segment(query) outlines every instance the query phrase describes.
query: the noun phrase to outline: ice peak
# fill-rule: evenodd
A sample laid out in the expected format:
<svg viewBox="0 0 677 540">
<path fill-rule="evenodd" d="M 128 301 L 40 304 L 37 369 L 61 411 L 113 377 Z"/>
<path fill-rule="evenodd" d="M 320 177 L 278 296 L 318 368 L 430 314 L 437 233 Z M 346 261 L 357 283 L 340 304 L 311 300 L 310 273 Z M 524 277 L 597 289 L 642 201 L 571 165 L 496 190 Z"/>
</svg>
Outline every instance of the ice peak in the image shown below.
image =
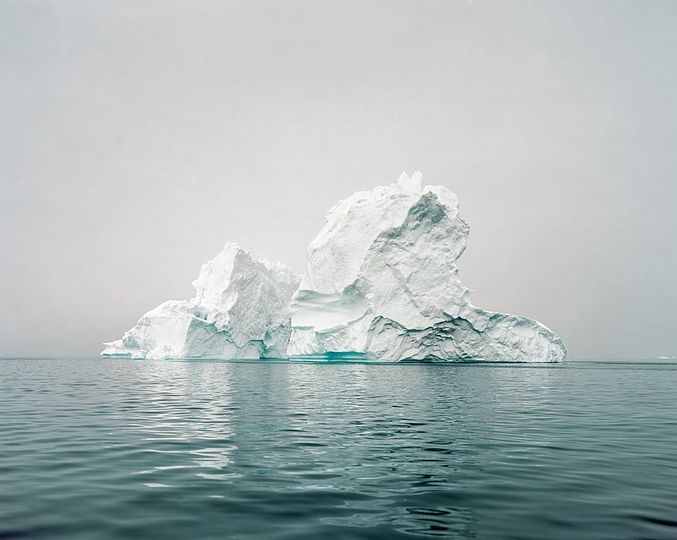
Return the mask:
<svg viewBox="0 0 677 540">
<path fill-rule="evenodd" d="M 228 252 L 247 251 L 242 248 L 239 244 L 233 241 L 227 241 L 224 245 L 223 250 L 221 251 Z"/>
<path fill-rule="evenodd" d="M 410 193 L 417 194 L 421 192 L 422 186 L 422 179 L 423 175 L 420 171 L 416 171 L 410 178 L 406 172 L 407 171 L 403 171 L 397 181 L 396 185 L 402 192 L 406 193 Z"/>
</svg>

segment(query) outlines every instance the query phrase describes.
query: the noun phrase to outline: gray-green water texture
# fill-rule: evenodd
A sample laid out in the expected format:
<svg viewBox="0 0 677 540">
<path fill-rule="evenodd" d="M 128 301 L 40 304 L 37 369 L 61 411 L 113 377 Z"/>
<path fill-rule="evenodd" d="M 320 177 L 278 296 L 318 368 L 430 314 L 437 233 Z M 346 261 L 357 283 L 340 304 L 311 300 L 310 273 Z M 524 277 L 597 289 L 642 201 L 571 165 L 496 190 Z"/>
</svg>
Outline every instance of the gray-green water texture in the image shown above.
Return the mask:
<svg viewBox="0 0 677 540">
<path fill-rule="evenodd" d="M 144 361 L 91 359 L 0 359 L 0 539 L 62 538 L 91 539 L 406 539 L 411 538 L 602 539 L 677 538 L 677 364 L 569 362 L 560 365 L 295 363 L 289 362 Z"/>
</svg>

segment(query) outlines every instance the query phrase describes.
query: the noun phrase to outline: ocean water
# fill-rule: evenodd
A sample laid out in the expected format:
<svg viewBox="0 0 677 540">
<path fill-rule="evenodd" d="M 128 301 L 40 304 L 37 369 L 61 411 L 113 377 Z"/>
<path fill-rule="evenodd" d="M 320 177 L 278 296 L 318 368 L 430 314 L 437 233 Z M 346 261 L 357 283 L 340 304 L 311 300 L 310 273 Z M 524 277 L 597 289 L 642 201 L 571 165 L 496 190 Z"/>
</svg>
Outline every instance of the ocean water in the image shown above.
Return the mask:
<svg viewBox="0 0 677 540">
<path fill-rule="evenodd" d="M 95 359 L 0 359 L 0 538 L 319 539 L 478 538 L 550 539 L 596 539 L 677 538 L 677 364 L 571 362 L 560 365 L 420 365 L 311 364 L 280 362 L 144 361 Z"/>
</svg>

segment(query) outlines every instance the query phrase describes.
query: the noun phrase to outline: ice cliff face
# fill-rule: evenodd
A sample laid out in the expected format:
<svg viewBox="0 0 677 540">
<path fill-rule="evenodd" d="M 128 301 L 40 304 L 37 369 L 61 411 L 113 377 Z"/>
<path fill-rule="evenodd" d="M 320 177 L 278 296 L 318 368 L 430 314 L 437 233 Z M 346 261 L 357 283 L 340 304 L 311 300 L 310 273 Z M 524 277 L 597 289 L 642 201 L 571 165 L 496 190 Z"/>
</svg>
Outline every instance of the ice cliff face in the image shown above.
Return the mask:
<svg viewBox="0 0 677 540">
<path fill-rule="evenodd" d="M 199 276 L 193 283 L 196 293 L 193 299 L 182 301 L 167 301 L 142 316 L 138 323 L 119 340 L 106 345 L 103 356 L 121 356 L 158 359 L 163 358 L 192 357 L 232 359 L 285 358 L 290 335 L 290 300 L 299 283 L 299 278 L 288 268 L 278 263 L 274 264 L 254 259 L 249 253 L 233 243 L 228 243 L 218 255 L 203 266 Z"/>
<path fill-rule="evenodd" d="M 205 357 L 210 358 L 351 358 L 384 361 L 421 360 L 457 361 L 470 360 L 525 362 L 554 362 L 563 360 L 567 352 L 559 337 L 539 322 L 520 316 L 486 311 L 471 305 L 469 290 L 460 282 L 456 262 L 465 249 L 470 228 L 459 216 L 457 197 L 443 186 L 421 186 L 422 174 L 416 173 L 410 178 L 404 173 L 396 183 L 355 194 L 335 205 L 329 212 L 325 226 L 308 248 L 307 270 L 301 282 L 288 267 L 257 260 L 235 244 L 228 243 L 222 252 L 203 266 L 195 285 L 195 298 L 184 301 L 167 301 L 144 315 L 120 340 L 108 344 L 102 355 L 141 358 Z"/>
<path fill-rule="evenodd" d="M 404 173 L 396 183 L 357 193 L 335 205 L 328 214 L 326 224 L 309 247 L 307 269 L 300 286 L 292 300 L 292 331 L 288 352 L 289 357 L 311 358 L 352 357 L 384 361 L 417 360 L 466 360 L 554 362 L 565 358 L 566 350 L 560 338 L 542 324 L 524 317 L 486 311 L 472 305 L 469 300 L 470 291 L 460 282 L 456 262 L 466 247 L 469 227 L 459 216 L 457 196 L 441 186 L 421 186 L 422 174 L 416 173 L 410 178 Z"/>
</svg>

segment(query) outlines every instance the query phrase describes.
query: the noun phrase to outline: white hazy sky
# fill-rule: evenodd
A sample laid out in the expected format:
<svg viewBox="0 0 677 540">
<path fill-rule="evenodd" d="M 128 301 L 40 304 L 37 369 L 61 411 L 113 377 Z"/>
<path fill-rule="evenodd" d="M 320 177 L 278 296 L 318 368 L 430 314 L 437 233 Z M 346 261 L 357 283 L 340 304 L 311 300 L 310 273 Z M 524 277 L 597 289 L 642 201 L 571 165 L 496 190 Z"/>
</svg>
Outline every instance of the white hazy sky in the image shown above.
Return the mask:
<svg viewBox="0 0 677 540">
<path fill-rule="evenodd" d="M 303 269 L 306 246 L 323 224 L 326 211 L 338 198 L 394 180 L 402 170 L 422 170 L 428 183 L 442 184 L 459 194 L 462 215 L 471 223 L 470 246 L 459 263 L 462 280 L 476 291 L 473 302 L 482 307 L 536 317 L 562 335 L 573 357 L 627 358 L 677 353 L 677 2 L 671 1 L 294 1 L 184 1 L 0 0 L 0 355 L 82 355 L 99 353 L 100 342 L 118 338 L 144 311 L 169 298 L 187 298 L 200 266 L 231 239 L 261 256 Z"/>
</svg>

